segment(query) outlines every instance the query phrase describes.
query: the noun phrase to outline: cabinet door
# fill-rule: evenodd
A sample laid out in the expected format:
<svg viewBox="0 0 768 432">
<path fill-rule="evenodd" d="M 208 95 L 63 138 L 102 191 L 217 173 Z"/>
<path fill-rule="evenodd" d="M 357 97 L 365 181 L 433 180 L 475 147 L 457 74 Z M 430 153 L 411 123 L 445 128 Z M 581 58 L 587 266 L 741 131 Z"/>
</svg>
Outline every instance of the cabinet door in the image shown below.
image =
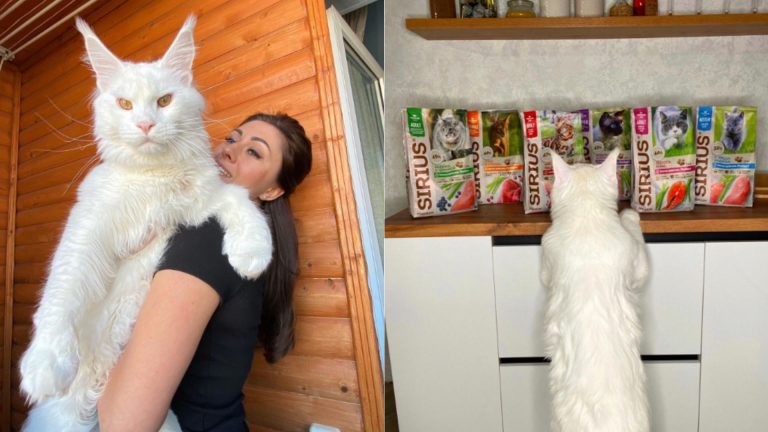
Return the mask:
<svg viewBox="0 0 768 432">
<path fill-rule="evenodd" d="M 768 428 L 768 410 L 765 405 L 768 400 L 768 242 L 735 242 L 731 243 L 707 243 L 706 248 L 706 261 L 701 366 L 701 399 L 700 432 L 752 432 Z"/>
<path fill-rule="evenodd" d="M 675 354 L 700 354 L 704 250 L 704 243 L 648 244 L 651 269 L 649 281 L 641 295 L 641 318 L 644 334 L 641 350 L 642 354 L 666 355 Z M 494 272 L 500 357 L 544 357 L 543 331 L 546 294 L 539 281 L 539 268 L 540 246 L 501 246 L 493 248 Z"/>
<path fill-rule="evenodd" d="M 644 366 L 648 380 L 648 392 L 651 411 L 651 431 L 656 432 L 696 432 L 698 427 L 699 362 L 646 362 Z M 551 398 L 548 388 L 548 365 L 544 364 L 501 365 L 502 405 L 504 432 L 542 432 L 550 430 L 551 412 Z"/>
<path fill-rule="evenodd" d="M 492 272 L 491 239 L 487 237 L 459 237 L 455 238 L 425 238 L 389 239 L 385 240 L 386 324 L 391 368 L 400 430 L 404 432 L 451 431 L 501 431 L 501 411 L 498 358 Z"/>
</svg>

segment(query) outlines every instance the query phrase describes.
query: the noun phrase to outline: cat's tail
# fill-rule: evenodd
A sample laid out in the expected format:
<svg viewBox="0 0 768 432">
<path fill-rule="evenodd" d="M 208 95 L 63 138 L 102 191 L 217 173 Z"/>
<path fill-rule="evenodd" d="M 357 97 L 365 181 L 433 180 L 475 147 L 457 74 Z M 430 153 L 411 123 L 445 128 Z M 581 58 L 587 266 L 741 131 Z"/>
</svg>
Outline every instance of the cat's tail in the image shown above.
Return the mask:
<svg viewBox="0 0 768 432">
<path fill-rule="evenodd" d="M 44 401 L 34 406 L 29 412 L 26 420 L 22 427 L 22 432 L 46 432 L 55 431 L 78 432 L 89 432 L 93 430 L 96 425 L 97 419 L 82 420 L 77 417 L 74 398 L 64 397 Z"/>
</svg>

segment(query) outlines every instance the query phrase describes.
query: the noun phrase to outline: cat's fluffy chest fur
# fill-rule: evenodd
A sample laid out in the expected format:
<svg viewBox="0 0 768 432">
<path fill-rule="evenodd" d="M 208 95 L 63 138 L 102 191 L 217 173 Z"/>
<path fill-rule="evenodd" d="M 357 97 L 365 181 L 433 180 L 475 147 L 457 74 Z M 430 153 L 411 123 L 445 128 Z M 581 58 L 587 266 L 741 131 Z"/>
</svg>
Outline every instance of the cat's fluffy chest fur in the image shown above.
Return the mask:
<svg viewBox="0 0 768 432">
<path fill-rule="evenodd" d="M 552 429 L 556 432 L 645 432 L 649 430 L 648 405 L 645 390 L 645 377 L 639 351 L 641 331 L 638 315 L 637 293 L 647 279 L 648 267 L 638 214 L 630 209 L 616 214 L 616 163 L 618 149 L 613 151 L 605 163 L 598 168 L 587 166 L 571 168 L 553 153 L 555 184 L 553 188 L 552 217 L 553 223 L 542 238 L 541 281 L 548 291 L 545 331 L 546 351 L 551 360 L 550 374 L 553 414 Z"/>
<path fill-rule="evenodd" d="M 191 219 L 187 223 L 199 224 L 201 218 L 212 212 L 214 192 L 225 187 L 217 177 L 217 170 L 213 164 L 204 168 L 198 165 L 154 167 L 148 168 L 125 167 L 114 164 L 104 163 L 95 167 L 81 185 L 78 195 L 79 201 L 90 202 L 93 206 L 115 209 L 111 214 L 112 219 L 109 223 L 116 227 L 144 226 L 158 230 L 162 230 L 181 220 Z M 126 238 L 122 242 L 143 241 L 143 238 Z M 126 236 L 134 236 L 138 233 L 128 233 L 124 232 Z"/>
</svg>

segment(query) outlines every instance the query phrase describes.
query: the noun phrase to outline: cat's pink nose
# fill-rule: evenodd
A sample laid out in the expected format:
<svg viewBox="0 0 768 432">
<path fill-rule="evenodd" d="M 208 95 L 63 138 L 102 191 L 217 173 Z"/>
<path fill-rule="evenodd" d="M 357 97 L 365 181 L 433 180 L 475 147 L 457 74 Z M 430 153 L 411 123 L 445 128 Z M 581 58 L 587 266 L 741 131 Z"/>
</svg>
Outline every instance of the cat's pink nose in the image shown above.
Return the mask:
<svg viewBox="0 0 768 432">
<path fill-rule="evenodd" d="M 146 121 L 148 122 L 141 122 L 137 123 L 137 127 L 139 127 L 146 134 L 148 134 L 151 129 L 151 128 L 155 126 L 155 123 Z"/>
</svg>

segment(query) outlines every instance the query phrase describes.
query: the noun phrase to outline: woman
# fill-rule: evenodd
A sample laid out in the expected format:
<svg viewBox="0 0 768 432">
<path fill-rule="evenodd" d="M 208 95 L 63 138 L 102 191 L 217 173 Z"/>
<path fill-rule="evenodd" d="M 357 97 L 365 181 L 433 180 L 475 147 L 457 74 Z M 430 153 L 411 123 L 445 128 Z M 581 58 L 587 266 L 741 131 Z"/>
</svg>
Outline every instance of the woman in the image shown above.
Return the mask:
<svg viewBox="0 0 768 432">
<path fill-rule="evenodd" d="M 113 370 L 98 406 L 101 431 L 157 431 L 171 406 L 185 431 L 247 431 L 241 391 L 249 372 L 256 343 L 263 345 L 267 362 L 275 362 L 284 356 L 293 345 L 293 318 L 292 295 L 297 268 L 297 247 L 296 234 L 288 197 L 311 169 L 311 146 L 303 128 L 297 121 L 286 115 L 255 114 L 249 117 L 216 148 L 213 155 L 221 170 L 221 180 L 248 188 L 252 199 L 261 206 L 271 223 L 274 248 L 273 259 L 267 271 L 255 282 L 240 278 L 221 252 L 223 230 L 214 218 L 195 228 L 182 228 L 169 242 L 168 248 L 152 282 L 129 342 Z"/>
</svg>

